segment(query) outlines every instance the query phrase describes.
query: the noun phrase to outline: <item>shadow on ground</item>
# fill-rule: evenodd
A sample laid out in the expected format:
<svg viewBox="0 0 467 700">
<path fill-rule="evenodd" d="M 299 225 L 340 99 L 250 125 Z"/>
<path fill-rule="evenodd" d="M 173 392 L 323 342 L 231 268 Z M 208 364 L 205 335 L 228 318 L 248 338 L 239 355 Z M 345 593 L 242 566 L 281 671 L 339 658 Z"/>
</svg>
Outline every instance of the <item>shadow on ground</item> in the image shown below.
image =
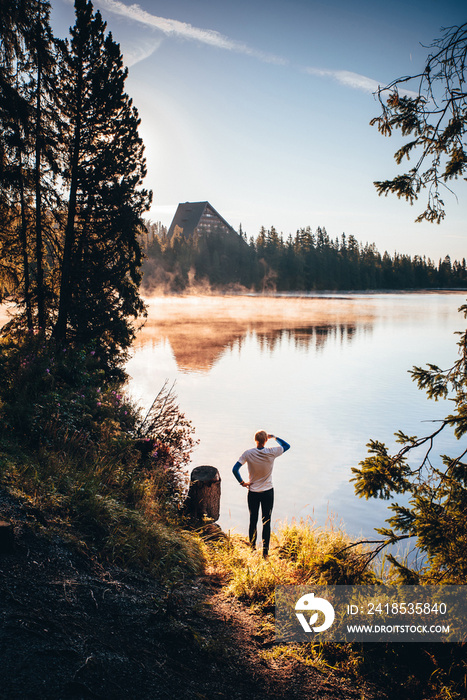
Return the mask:
<svg viewBox="0 0 467 700">
<path fill-rule="evenodd" d="M 191 700 L 226 698 L 230 700 L 292 699 L 343 700 L 381 699 L 385 696 L 367 687 L 354 688 L 349 680 L 323 673 L 294 661 L 261 657 L 261 652 L 272 646 L 273 640 L 261 633 L 257 619 L 237 601 L 226 597 L 219 582 L 214 577 L 202 577 L 170 591 L 147 576 L 114 567 L 103 567 L 53 534 L 40 513 L 0 491 L 0 518 L 8 518 L 15 526 L 15 551 L 0 557 L 0 700 L 121 700 L 125 699 L 152 700 L 164 699 Z"/>
</svg>

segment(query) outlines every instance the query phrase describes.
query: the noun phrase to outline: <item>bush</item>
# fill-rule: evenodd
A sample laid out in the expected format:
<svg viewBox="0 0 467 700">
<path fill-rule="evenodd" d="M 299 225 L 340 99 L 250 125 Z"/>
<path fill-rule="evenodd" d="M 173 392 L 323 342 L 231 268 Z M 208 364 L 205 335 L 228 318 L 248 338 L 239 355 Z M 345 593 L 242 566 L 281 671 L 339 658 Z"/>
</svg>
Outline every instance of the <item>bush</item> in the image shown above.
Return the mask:
<svg viewBox="0 0 467 700">
<path fill-rule="evenodd" d="M 89 348 L 71 346 L 61 349 L 39 337 L 30 334 L 21 344 L 5 341 L 0 349 L 0 482 L 31 502 L 50 523 L 92 554 L 126 566 L 143 568 L 157 575 L 176 579 L 199 572 L 202 559 L 196 539 L 180 532 L 180 506 L 183 500 L 187 480 L 186 465 L 194 443 L 191 424 L 179 410 L 173 391 L 164 386 L 146 416 L 124 394 L 124 383 L 106 375 L 101 368 L 97 352 Z"/>
</svg>

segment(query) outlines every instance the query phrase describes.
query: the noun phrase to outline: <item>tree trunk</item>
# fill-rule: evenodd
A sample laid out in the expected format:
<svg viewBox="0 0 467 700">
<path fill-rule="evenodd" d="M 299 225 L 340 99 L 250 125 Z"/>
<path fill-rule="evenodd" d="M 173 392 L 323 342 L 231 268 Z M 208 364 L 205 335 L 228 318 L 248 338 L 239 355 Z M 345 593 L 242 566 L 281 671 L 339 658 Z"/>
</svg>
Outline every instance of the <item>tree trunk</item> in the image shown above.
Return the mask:
<svg viewBox="0 0 467 700">
<path fill-rule="evenodd" d="M 43 260 L 42 223 L 41 178 L 41 135 L 42 109 L 41 100 L 42 78 L 42 70 L 41 53 L 39 47 L 39 39 L 36 43 L 37 51 L 37 77 L 36 100 L 36 118 L 35 149 L 35 198 L 36 202 L 35 223 L 36 245 L 36 262 L 37 298 L 38 320 L 39 331 L 45 331 L 45 306 L 44 283 Z M 37 32 L 40 33 L 40 22 L 38 22 L 37 28 Z"/>
<path fill-rule="evenodd" d="M 186 503 L 187 511 L 195 518 L 200 520 L 205 516 L 215 521 L 219 519 L 220 509 L 221 479 L 218 470 L 212 466 L 205 465 L 194 468 L 191 474 L 190 486 Z"/>
<path fill-rule="evenodd" d="M 33 324 L 30 283 L 28 250 L 27 231 L 26 206 L 24 188 L 24 181 L 22 161 L 22 154 L 21 149 L 18 149 L 19 177 L 20 206 L 21 214 L 21 221 L 19 233 L 21 247 L 24 282 L 24 297 L 26 310 L 27 326 L 29 331 L 33 331 Z"/>
<path fill-rule="evenodd" d="M 54 330 L 54 335 L 56 339 L 62 342 L 66 341 L 67 326 L 69 311 L 72 300 L 72 269 L 75 240 L 75 219 L 77 204 L 78 182 L 78 174 L 81 144 L 81 139 L 83 75 L 82 48 L 81 46 L 78 58 L 76 97 L 76 119 L 74 127 L 73 144 L 69 169 L 71 174 L 70 183 L 70 189 L 68 205 L 63 256 L 61 266 L 60 294 L 58 316 Z"/>
</svg>

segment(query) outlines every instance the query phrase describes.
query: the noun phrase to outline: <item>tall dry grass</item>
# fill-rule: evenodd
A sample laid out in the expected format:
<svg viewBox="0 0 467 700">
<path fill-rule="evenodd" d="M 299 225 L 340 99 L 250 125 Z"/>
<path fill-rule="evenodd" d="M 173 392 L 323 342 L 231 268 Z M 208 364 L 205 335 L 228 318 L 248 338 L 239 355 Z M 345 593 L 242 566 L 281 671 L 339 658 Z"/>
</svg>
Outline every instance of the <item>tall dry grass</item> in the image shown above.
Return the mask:
<svg viewBox="0 0 467 700">
<path fill-rule="evenodd" d="M 270 553 L 268 559 L 263 559 L 259 550 L 252 551 L 246 538 L 236 535 L 228 536 L 226 540 L 206 545 L 206 556 L 211 567 L 223 575 L 228 582 L 226 588 L 227 592 L 264 610 L 271 610 L 274 605 L 274 590 L 277 585 L 327 584 L 332 585 L 371 584 L 377 582 L 377 574 L 368 565 L 368 550 L 359 545 L 354 547 L 349 537 L 340 529 L 330 526 L 326 528 L 317 527 L 311 520 L 301 520 L 300 522 L 284 523 L 280 526 L 277 533 L 272 533 Z"/>
</svg>

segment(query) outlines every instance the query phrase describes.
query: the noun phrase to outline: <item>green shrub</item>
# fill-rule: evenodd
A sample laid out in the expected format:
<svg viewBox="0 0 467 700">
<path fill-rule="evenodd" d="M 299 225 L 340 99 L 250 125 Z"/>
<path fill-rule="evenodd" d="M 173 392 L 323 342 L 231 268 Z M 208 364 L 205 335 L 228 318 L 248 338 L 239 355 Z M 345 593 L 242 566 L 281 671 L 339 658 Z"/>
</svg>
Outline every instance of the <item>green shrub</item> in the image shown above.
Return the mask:
<svg viewBox="0 0 467 700">
<path fill-rule="evenodd" d="M 196 537 L 181 533 L 180 507 L 183 500 L 187 479 L 186 466 L 194 443 L 191 424 L 179 410 L 173 391 L 164 386 L 146 415 L 125 396 L 123 378 L 119 381 L 103 372 L 98 355 L 93 349 L 71 346 L 61 349 L 39 337 L 30 334 L 21 343 L 4 340 L 0 352 L 0 482 L 31 503 L 49 522 L 95 556 L 128 566 L 142 568 L 159 576 L 176 580 L 200 571 L 202 557 Z"/>
</svg>

